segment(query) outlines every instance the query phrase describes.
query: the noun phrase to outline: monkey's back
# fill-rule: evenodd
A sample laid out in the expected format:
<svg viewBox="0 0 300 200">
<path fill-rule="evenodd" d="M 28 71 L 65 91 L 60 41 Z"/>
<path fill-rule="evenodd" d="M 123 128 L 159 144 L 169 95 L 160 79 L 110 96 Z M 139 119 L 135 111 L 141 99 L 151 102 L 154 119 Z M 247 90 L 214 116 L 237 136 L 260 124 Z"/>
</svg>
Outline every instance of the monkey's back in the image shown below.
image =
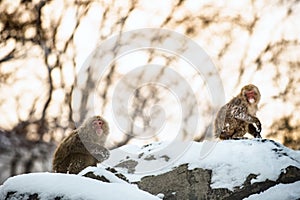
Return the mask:
<svg viewBox="0 0 300 200">
<path fill-rule="evenodd" d="M 62 140 L 56 149 L 54 153 L 52 164 L 53 171 L 56 172 L 64 172 L 65 164 L 69 162 L 70 158 L 69 159 L 70 152 L 70 148 L 67 144 L 71 144 L 74 139 L 76 139 L 76 131 L 73 131 L 71 134 Z"/>
<path fill-rule="evenodd" d="M 246 127 L 247 122 L 246 124 L 243 120 L 238 119 L 237 116 L 241 118 L 243 118 L 243 113 L 247 113 L 247 106 L 238 95 L 237 97 L 235 97 L 229 102 L 222 107 L 221 108 L 217 114 L 214 125 L 215 132 L 215 136 L 217 137 L 221 137 L 222 139 L 222 135 L 231 137 L 232 135 L 237 134 L 235 135 L 241 137 L 247 132 Z"/>
<path fill-rule="evenodd" d="M 55 151 L 53 159 L 53 171 L 55 172 L 66 173 L 70 170 L 70 166 L 75 165 L 82 165 L 82 163 L 86 163 L 88 166 L 91 165 L 95 165 L 96 163 L 96 159 L 87 151 L 78 134 L 76 130 L 75 130 L 61 142 Z"/>
</svg>

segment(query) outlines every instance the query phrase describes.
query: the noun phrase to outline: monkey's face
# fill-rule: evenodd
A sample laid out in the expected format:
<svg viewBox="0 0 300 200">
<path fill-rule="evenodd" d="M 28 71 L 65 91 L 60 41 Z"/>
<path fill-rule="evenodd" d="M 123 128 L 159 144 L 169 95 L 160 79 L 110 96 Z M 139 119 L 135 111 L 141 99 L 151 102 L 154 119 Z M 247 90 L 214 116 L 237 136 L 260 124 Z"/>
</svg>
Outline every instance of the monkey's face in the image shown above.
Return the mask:
<svg viewBox="0 0 300 200">
<path fill-rule="evenodd" d="M 104 144 L 109 133 L 109 129 L 108 124 L 101 116 L 94 116 L 85 120 L 83 124 L 79 127 L 77 131 L 82 141 L 94 142 L 95 143 Z"/>
<path fill-rule="evenodd" d="M 93 121 L 92 124 L 93 128 L 96 132 L 97 134 L 102 135 L 103 131 L 103 126 L 104 122 L 102 120 L 98 119 L 97 119 Z"/>
<path fill-rule="evenodd" d="M 103 118 L 99 116 L 94 116 L 92 122 L 92 127 L 94 131 L 95 129 L 95 133 L 96 132 L 98 136 L 108 135 L 109 129 L 108 131 L 109 127 L 108 129 L 108 124 Z"/>
<path fill-rule="evenodd" d="M 249 104 L 256 104 L 258 103 L 260 99 L 260 95 L 259 91 L 257 87 L 253 85 L 248 85 L 244 87 L 243 86 L 242 93 L 242 94 L 246 100 Z"/>
</svg>

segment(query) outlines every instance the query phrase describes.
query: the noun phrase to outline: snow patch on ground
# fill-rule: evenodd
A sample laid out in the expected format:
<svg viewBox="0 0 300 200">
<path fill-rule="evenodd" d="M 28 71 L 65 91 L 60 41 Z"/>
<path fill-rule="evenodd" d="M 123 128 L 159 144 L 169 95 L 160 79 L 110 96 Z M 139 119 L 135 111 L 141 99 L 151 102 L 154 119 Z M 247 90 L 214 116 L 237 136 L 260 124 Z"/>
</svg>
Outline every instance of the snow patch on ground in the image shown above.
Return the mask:
<svg viewBox="0 0 300 200">
<path fill-rule="evenodd" d="M 114 174 L 113 173 L 102 168 L 92 167 L 87 167 L 87 168 L 81 171 L 78 175 L 80 175 L 82 176 L 88 173 L 88 172 L 92 172 L 95 175 L 99 176 L 103 176 L 111 183 L 116 183 L 129 184 L 129 183 L 119 178 Z"/>
<path fill-rule="evenodd" d="M 53 199 L 56 197 L 65 197 L 68 199 L 80 199 L 95 200 L 104 199 L 108 200 L 131 199 L 137 199 L 158 200 L 159 198 L 152 195 L 144 191 L 138 189 L 138 187 L 134 185 L 121 183 L 106 183 L 96 180 L 89 178 L 82 177 L 77 175 L 52 173 L 34 173 L 30 174 L 26 174 L 13 177 L 8 179 L 0 188 L 0 199 L 5 199 L 6 192 L 16 191 L 20 194 L 27 193 L 33 194 L 38 192 L 40 199 Z"/>
<path fill-rule="evenodd" d="M 297 182 L 289 184 L 279 184 L 261 193 L 252 195 L 247 198 L 243 199 L 246 200 L 264 200 L 268 199 L 273 200 L 295 200 L 299 199 L 300 195 L 300 181 Z"/>
</svg>

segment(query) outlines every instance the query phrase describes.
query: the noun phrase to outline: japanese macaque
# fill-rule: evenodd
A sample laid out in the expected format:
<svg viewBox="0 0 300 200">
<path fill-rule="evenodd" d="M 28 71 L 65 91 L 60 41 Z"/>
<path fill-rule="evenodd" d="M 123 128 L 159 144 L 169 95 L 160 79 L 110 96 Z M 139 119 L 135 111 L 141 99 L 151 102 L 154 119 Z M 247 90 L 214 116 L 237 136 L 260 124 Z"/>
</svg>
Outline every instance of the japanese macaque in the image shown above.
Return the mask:
<svg viewBox="0 0 300 200">
<path fill-rule="evenodd" d="M 258 89 L 255 85 L 250 84 L 245 86 L 241 89 L 241 92 L 228 103 L 222 107 L 219 111 L 215 120 L 214 127 L 215 135 L 221 139 L 229 139 L 242 138 L 247 133 L 251 134 L 256 138 L 261 138 L 260 131 L 261 133 L 261 125 L 260 120 L 256 117 L 256 113 L 258 108 L 258 104 L 260 100 L 261 95 Z"/>
<path fill-rule="evenodd" d="M 71 134 L 64 139 L 59 145 L 55 151 L 53 161 L 53 171 L 60 173 L 68 173 L 77 174 L 85 168 L 89 166 L 95 166 L 96 164 L 105 160 L 109 157 L 109 152 L 104 146 L 107 137 L 109 132 L 109 128 L 107 123 L 102 117 L 98 116 L 93 116 L 84 121 L 82 125 L 77 129 L 71 132 Z"/>
</svg>

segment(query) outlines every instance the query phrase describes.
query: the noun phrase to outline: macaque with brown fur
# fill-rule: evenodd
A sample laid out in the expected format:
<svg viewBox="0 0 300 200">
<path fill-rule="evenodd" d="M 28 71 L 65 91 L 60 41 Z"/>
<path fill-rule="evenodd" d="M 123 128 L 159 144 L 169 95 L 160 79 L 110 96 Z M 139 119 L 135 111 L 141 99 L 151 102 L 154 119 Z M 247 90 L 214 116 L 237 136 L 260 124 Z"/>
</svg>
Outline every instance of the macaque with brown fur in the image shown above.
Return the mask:
<svg viewBox="0 0 300 200">
<path fill-rule="evenodd" d="M 60 173 L 66 173 L 77 174 L 85 168 L 89 166 L 95 166 L 96 164 L 105 160 L 109 157 L 109 152 L 104 146 L 107 137 L 109 132 L 109 128 L 107 123 L 102 117 L 98 116 L 93 116 L 84 121 L 84 123 L 77 129 L 71 132 L 71 134 L 62 141 L 59 145 L 55 151 L 53 161 L 53 171 Z"/>
<path fill-rule="evenodd" d="M 241 89 L 240 94 L 235 97 L 228 103 L 222 107 L 219 111 L 215 120 L 214 129 L 216 137 L 218 137 L 221 139 L 227 139 L 242 138 L 247 133 L 251 134 L 256 138 L 261 138 L 260 131 L 261 133 L 261 125 L 260 120 L 256 117 L 256 113 L 258 108 L 258 104 L 260 100 L 261 95 L 258 89 L 255 85 L 250 84 L 245 86 Z"/>
</svg>

